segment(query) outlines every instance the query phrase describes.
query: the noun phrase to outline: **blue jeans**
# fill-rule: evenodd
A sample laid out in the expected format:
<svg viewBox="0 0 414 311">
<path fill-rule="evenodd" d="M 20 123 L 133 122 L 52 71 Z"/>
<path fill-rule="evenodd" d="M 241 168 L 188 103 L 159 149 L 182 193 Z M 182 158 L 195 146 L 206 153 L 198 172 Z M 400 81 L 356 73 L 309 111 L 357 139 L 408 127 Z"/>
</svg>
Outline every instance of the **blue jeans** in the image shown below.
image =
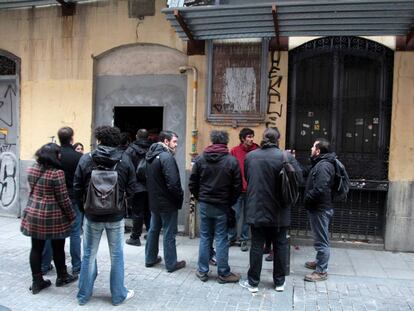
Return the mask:
<svg viewBox="0 0 414 311">
<path fill-rule="evenodd" d="M 101 237 L 104 230 L 106 231 L 111 261 L 110 280 L 110 288 L 113 306 L 121 303 L 125 300 L 128 291 L 124 284 L 124 256 L 123 252 L 124 238 L 124 220 L 113 222 L 93 222 L 85 218 L 84 221 L 84 233 L 83 256 L 78 287 L 79 289 L 77 296 L 78 301 L 80 305 L 86 304 L 92 295 L 94 283 L 97 276 L 97 263 L 96 258 Z"/>
<path fill-rule="evenodd" d="M 329 224 L 332 217 L 334 213 L 334 209 L 325 209 L 327 210 L 319 211 L 320 210 L 308 212 L 308 215 L 313 236 L 314 240 L 314 247 L 317 253 L 316 258 L 316 272 L 323 273 L 327 272 L 328 267 L 328 263 L 330 256 L 329 228 Z"/>
<path fill-rule="evenodd" d="M 177 261 L 176 242 L 178 210 L 166 213 L 155 213 L 151 212 L 151 216 L 150 229 L 148 233 L 145 249 L 145 264 L 152 264 L 156 262 L 159 250 L 159 236 L 162 227 L 163 229 L 163 238 L 164 260 L 167 271 L 174 271 Z"/>
<path fill-rule="evenodd" d="M 198 270 L 202 273 L 208 273 L 209 269 L 209 262 L 211 255 L 211 247 L 214 237 L 216 241 L 216 256 L 218 272 L 218 275 L 223 276 L 228 276 L 230 273 L 230 268 L 228 264 L 228 249 L 229 251 L 228 243 L 227 216 L 226 212 L 217 206 L 202 202 L 199 202 L 198 206 L 200 215 L 200 242 L 199 247 Z"/>
<path fill-rule="evenodd" d="M 70 236 L 70 251 L 72 267 L 72 272 L 79 272 L 81 268 L 81 227 L 83 219 L 83 213 L 79 209 L 77 205 L 72 201 L 72 207 L 76 213 L 76 217 L 75 221 L 72 226 L 72 230 Z M 53 254 L 51 245 L 50 240 L 46 240 L 42 255 L 42 262 L 41 269 L 45 274 L 48 270 L 52 260 Z"/>
<path fill-rule="evenodd" d="M 237 224 L 241 221 L 240 220 L 243 215 L 242 220 L 240 237 L 240 241 L 245 241 L 249 240 L 249 225 L 246 223 L 245 218 L 245 210 L 246 196 L 243 192 L 238 199 L 236 203 L 232 208 L 235 210 L 236 221 L 236 225 L 234 228 L 230 228 L 229 231 L 229 235 L 228 237 L 229 241 L 236 241 L 237 239 L 237 232 L 238 226 Z"/>
</svg>

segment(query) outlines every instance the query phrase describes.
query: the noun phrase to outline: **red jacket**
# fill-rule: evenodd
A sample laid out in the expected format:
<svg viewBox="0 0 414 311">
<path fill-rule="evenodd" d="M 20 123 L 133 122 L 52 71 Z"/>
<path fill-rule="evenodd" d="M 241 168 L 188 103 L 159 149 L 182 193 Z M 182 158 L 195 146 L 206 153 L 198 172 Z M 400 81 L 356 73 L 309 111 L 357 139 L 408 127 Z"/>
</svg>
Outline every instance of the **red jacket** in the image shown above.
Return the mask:
<svg viewBox="0 0 414 311">
<path fill-rule="evenodd" d="M 244 175 L 244 161 L 246 156 L 249 152 L 259 148 L 258 144 L 253 143 L 253 144 L 250 148 L 246 148 L 243 144 L 244 143 L 241 143 L 237 146 L 232 148 L 230 152 L 230 154 L 234 156 L 238 160 L 241 172 L 242 179 L 243 183 L 242 192 L 246 192 L 247 190 L 247 182 Z"/>
</svg>

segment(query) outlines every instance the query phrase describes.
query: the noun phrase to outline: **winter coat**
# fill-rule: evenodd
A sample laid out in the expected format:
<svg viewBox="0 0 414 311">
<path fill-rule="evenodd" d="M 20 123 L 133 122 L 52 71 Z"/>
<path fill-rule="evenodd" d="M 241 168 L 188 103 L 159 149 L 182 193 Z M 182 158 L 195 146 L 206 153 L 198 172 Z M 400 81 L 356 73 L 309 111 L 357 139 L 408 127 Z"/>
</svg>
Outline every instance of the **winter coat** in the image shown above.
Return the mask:
<svg viewBox="0 0 414 311">
<path fill-rule="evenodd" d="M 251 152 L 246 156 L 245 165 L 245 174 L 248 184 L 246 196 L 246 222 L 257 227 L 266 226 L 286 227 L 290 225 L 291 219 L 291 209 L 283 206 L 281 194 L 276 192 L 280 187 L 280 181 L 279 174 L 283 166 L 283 152 L 274 144 L 265 144 L 262 148 Z M 298 178 L 302 180 L 302 172 L 300 166 L 293 156 L 289 152 L 288 159 L 296 169 Z"/>
<path fill-rule="evenodd" d="M 314 211 L 332 208 L 332 189 L 334 182 L 335 171 L 334 162 L 336 157 L 336 153 L 326 153 L 311 159 L 312 167 L 307 178 L 304 196 L 304 205 L 307 210 Z"/>
<path fill-rule="evenodd" d="M 135 171 L 136 171 L 138 165 L 141 159 L 145 159 L 146 154 L 151 144 L 148 140 L 143 139 L 139 139 L 134 142 L 129 146 L 125 152 L 130 158 L 132 163 L 133 163 Z M 146 182 L 141 181 L 137 179 L 138 191 L 141 192 L 145 192 L 147 191 Z"/>
<path fill-rule="evenodd" d="M 241 143 L 237 146 L 232 148 L 230 152 L 230 154 L 236 158 L 239 164 L 243 183 L 242 191 L 243 193 L 247 191 L 247 184 L 246 179 L 244 173 L 244 162 L 247 154 L 252 151 L 258 149 L 259 147 L 258 145 L 254 143 L 251 147 L 247 148 L 246 147 L 243 143 Z"/>
<path fill-rule="evenodd" d="M 147 165 L 147 186 L 149 201 L 149 205 L 151 212 L 160 213 L 175 211 L 182 207 L 183 199 L 183 194 L 178 167 L 175 159 L 173 155 L 164 144 L 159 142 L 152 145 L 146 155 Z"/>
<path fill-rule="evenodd" d="M 129 157 L 121 150 L 117 148 L 99 145 L 95 151 L 83 155 L 80 160 L 74 176 L 74 196 L 77 204 L 82 212 L 84 211 L 83 207 L 89 184 L 93 167 L 100 165 L 109 168 L 113 168 L 117 163 L 116 170 L 118 173 L 118 183 L 119 191 L 118 196 L 120 204 L 123 203 L 127 196 L 132 196 L 138 192 L 134 168 Z M 93 215 L 85 214 L 88 220 L 95 222 L 114 222 L 122 220 L 125 215 L 125 210 L 119 213 L 107 215 Z"/>
<path fill-rule="evenodd" d="M 28 169 L 28 181 L 31 189 L 26 207 L 23 212 L 21 227 L 21 231 L 24 235 L 43 240 L 50 239 L 62 239 L 70 235 L 71 230 L 71 226 L 76 216 L 71 204 L 65 183 L 65 176 L 63 170 L 52 168 L 47 168 L 36 163 L 32 167 Z"/>
<path fill-rule="evenodd" d="M 79 161 L 82 155 L 81 153 L 77 152 L 73 149 L 72 145 L 68 144 L 69 145 L 62 145 L 61 148 L 61 162 L 62 168 L 65 174 L 65 176 L 66 186 L 68 191 L 69 197 L 70 197 L 72 201 L 74 199 L 73 194 L 73 181 L 75 172 Z"/>
<path fill-rule="evenodd" d="M 202 155 L 195 160 L 190 178 L 189 185 L 190 192 L 194 195 L 197 200 L 214 205 L 225 210 L 226 210 L 236 203 L 241 191 L 242 183 L 239 165 L 236 159 L 228 153 L 227 145 L 214 144 L 206 148 Z"/>
</svg>

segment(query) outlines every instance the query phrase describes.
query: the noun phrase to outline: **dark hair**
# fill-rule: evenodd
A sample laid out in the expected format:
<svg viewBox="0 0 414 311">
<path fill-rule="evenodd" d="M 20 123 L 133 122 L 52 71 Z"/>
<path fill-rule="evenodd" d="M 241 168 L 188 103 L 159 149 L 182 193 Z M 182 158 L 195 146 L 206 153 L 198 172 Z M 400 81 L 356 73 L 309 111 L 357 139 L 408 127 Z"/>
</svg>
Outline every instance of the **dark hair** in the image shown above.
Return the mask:
<svg viewBox="0 0 414 311">
<path fill-rule="evenodd" d="M 175 132 L 167 130 L 165 131 L 161 131 L 159 135 L 159 141 L 162 142 L 166 139 L 166 140 L 171 141 L 173 137 L 177 137 L 178 139 L 178 135 Z"/>
<path fill-rule="evenodd" d="M 139 139 L 148 139 L 149 133 L 146 129 L 140 129 L 137 131 L 136 138 Z"/>
<path fill-rule="evenodd" d="M 131 138 L 129 133 L 127 132 L 121 132 L 120 135 L 120 145 L 123 146 L 128 146 L 131 142 Z"/>
<path fill-rule="evenodd" d="M 240 131 L 239 136 L 239 138 L 242 143 L 244 139 L 245 139 L 247 135 L 254 135 L 254 131 L 252 129 L 248 128 L 244 128 Z"/>
<path fill-rule="evenodd" d="M 70 144 L 72 137 L 73 139 L 74 133 L 74 132 L 72 128 L 70 127 L 63 127 L 58 130 L 58 138 L 60 142 L 61 145 L 65 145 Z"/>
<path fill-rule="evenodd" d="M 121 135 L 120 131 L 117 127 L 105 126 L 98 126 L 94 131 L 95 138 L 100 141 L 100 144 L 104 146 L 115 147 L 119 146 L 121 141 Z"/>
<path fill-rule="evenodd" d="M 60 146 L 54 143 L 49 143 L 44 145 L 39 149 L 35 152 L 36 162 L 39 164 L 46 167 L 51 167 L 60 169 L 61 167 L 61 163 L 59 159 L 59 155 L 61 150 Z"/>
<path fill-rule="evenodd" d="M 314 141 L 316 142 L 315 147 L 320 150 L 320 154 L 325 154 L 331 152 L 330 142 L 327 139 L 323 138 L 319 138 Z"/>
<path fill-rule="evenodd" d="M 261 143 L 262 147 L 263 145 L 269 143 L 278 145 L 278 142 L 280 137 L 280 133 L 277 127 L 272 127 L 266 129 L 263 134 L 263 138 Z"/>
<path fill-rule="evenodd" d="M 78 142 L 74 144 L 73 147 L 74 150 L 79 146 L 83 147 L 81 148 L 84 149 L 84 145 L 82 143 Z"/>
<path fill-rule="evenodd" d="M 228 132 L 224 131 L 214 130 L 210 132 L 210 139 L 213 145 L 214 144 L 222 144 L 227 145 L 229 141 L 229 137 Z"/>
</svg>

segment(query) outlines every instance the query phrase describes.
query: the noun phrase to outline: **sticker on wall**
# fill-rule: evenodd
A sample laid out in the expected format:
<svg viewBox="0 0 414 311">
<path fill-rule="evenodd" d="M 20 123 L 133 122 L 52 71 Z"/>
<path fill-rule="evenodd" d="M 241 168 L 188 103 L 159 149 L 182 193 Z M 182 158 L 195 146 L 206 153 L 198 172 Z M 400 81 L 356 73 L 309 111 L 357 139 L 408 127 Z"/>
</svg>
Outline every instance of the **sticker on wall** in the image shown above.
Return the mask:
<svg viewBox="0 0 414 311">
<path fill-rule="evenodd" d="M 312 112 L 308 112 L 308 117 L 313 117 L 314 115 L 314 113 Z"/>
<path fill-rule="evenodd" d="M 377 136 L 376 133 L 373 133 L 372 136 L 375 137 Z"/>
<path fill-rule="evenodd" d="M 306 131 L 304 130 L 303 130 L 300 132 L 301 136 L 305 136 L 306 135 Z"/>
<path fill-rule="evenodd" d="M 328 131 L 327 133 L 325 130 L 324 135 L 328 135 Z"/>
<path fill-rule="evenodd" d="M 348 138 L 352 138 L 352 133 L 348 133 L 350 132 L 346 133 L 345 137 L 346 136 Z"/>
<path fill-rule="evenodd" d="M 364 119 L 362 118 L 358 118 L 356 119 L 355 120 L 355 125 L 363 125 L 364 123 Z"/>
<path fill-rule="evenodd" d="M 365 139 L 365 143 L 368 143 L 370 141 L 367 139 Z"/>
<path fill-rule="evenodd" d="M 354 136 L 357 137 L 358 135 L 358 133 L 354 133 Z"/>
<path fill-rule="evenodd" d="M 314 133 L 312 130 L 311 132 L 312 136 Z"/>
<path fill-rule="evenodd" d="M 319 124 L 319 120 L 316 120 L 315 119 L 314 124 Z"/>
<path fill-rule="evenodd" d="M 373 125 L 371 123 L 369 126 L 368 124 L 368 129 L 371 130 L 373 129 Z"/>
<path fill-rule="evenodd" d="M 315 124 L 314 126 L 314 130 L 317 131 L 321 130 L 320 129 L 320 125 L 319 124 Z"/>
<path fill-rule="evenodd" d="M 373 120 L 373 124 L 379 124 L 379 118 L 378 117 L 374 117 Z"/>
<path fill-rule="evenodd" d="M 310 128 L 310 125 L 308 124 L 303 123 L 302 126 L 305 128 Z"/>
</svg>

